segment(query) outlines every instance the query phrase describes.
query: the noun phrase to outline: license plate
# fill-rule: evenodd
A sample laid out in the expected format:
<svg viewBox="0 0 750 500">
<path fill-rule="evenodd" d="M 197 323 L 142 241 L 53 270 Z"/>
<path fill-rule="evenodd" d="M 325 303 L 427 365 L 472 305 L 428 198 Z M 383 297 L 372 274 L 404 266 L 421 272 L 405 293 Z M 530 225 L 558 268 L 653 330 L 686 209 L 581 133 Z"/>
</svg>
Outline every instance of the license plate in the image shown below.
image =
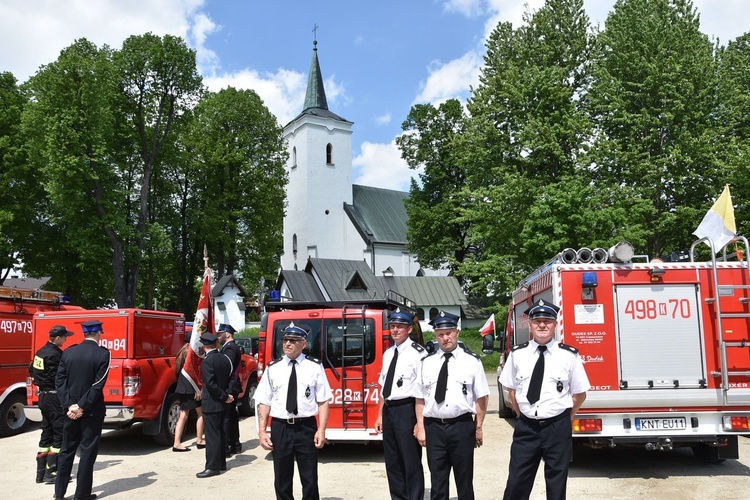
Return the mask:
<svg viewBox="0 0 750 500">
<path fill-rule="evenodd" d="M 662 418 L 636 418 L 635 421 L 636 430 L 640 431 L 663 430 L 685 430 L 687 426 L 685 417 L 664 417 Z"/>
</svg>

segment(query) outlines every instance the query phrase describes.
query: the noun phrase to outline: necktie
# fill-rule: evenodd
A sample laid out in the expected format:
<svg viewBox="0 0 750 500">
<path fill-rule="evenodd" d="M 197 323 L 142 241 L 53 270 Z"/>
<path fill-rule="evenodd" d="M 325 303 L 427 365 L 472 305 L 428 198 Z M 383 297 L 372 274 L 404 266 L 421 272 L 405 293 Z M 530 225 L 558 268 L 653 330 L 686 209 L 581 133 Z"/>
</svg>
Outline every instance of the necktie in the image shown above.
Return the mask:
<svg viewBox="0 0 750 500">
<path fill-rule="evenodd" d="M 436 388 L 435 398 L 436 402 L 440 404 L 445 400 L 446 391 L 447 387 L 448 367 L 448 363 L 449 359 L 452 355 L 452 353 L 444 353 L 444 361 L 439 373 Z"/>
<path fill-rule="evenodd" d="M 532 374 L 528 391 L 527 396 L 529 403 L 534 404 L 539 400 L 544 372 L 545 363 L 544 358 L 544 353 L 547 349 L 546 345 L 541 345 L 538 347 L 539 353 L 538 358 L 533 371 Z"/>
<path fill-rule="evenodd" d="M 297 385 L 296 364 L 296 360 L 291 360 L 292 367 L 288 385 L 287 396 L 286 408 L 289 413 L 296 415 L 298 414 L 297 399 Z"/>
<path fill-rule="evenodd" d="M 386 377 L 383 389 L 383 398 L 387 399 L 391 393 L 393 381 L 395 375 L 395 371 L 396 365 L 398 358 L 398 348 L 394 348 L 394 355 L 389 367 Z"/>
</svg>

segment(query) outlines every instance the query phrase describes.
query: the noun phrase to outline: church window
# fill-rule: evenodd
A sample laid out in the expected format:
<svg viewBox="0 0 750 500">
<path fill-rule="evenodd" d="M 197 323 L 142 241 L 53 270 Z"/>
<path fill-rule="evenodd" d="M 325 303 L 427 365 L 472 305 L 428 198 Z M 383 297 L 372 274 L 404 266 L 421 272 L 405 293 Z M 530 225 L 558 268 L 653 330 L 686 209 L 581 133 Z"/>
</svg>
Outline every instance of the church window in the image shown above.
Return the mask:
<svg viewBox="0 0 750 500">
<path fill-rule="evenodd" d="M 435 318 L 438 314 L 438 309 L 433 307 L 433 308 L 430 309 L 429 318 L 430 316 L 430 321 L 434 320 Z"/>
<path fill-rule="evenodd" d="M 418 308 L 417 311 L 417 316 L 420 321 L 423 321 L 425 318 L 425 312 L 423 308 Z"/>
<path fill-rule="evenodd" d="M 326 147 L 326 163 L 330 165 L 331 164 L 333 164 L 333 160 L 332 155 L 333 147 L 331 143 L 328 143 Z"/>
<path fill-rule="evenodd" d="M 292 152 L 292 167 L 293 169 L 297 167 L 297 155 L 296 146 L 294 146 Z"/>
<path fill-rule="evenodd" d="M 296 256 L 298 250 L 297 249 L 297 237 L 296 233 L 294 234 L 293 235 L 293 239 L 292 243 L 293 247 L 293 254 Z"/>
</svg>

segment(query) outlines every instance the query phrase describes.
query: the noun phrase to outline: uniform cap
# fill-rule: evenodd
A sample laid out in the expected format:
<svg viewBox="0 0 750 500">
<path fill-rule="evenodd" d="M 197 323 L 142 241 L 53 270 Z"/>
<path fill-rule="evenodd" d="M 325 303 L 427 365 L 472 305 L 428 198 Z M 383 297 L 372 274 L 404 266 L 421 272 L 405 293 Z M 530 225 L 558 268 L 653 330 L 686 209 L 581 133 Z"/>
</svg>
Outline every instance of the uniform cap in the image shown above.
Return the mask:
<svg viewBox="0 0 750 500">
<path fill-rule="evenodd" d="M 284 338 L 291 337 L 296 338 L 300 338 L 306 340 L 308 333 L 304 328 L 297 326 L 291 321 L 288 326 L 284 328 L 282 332 Z"/>
<path fill-rule="evenodd" d="M 219 337 L 215 334 L 211 334 L 213 333 L 206 332 L 201 335 L 200 338 L 201 343 L 205 345 L 212 345 L 216 343 L 218 338 Z"/>
<path fill-rule="evenodd" d="M 390 323 L 396 323 L 412 325 L 414 319 L 414 315 L 408 311 L 397 308 L 390 314 L 389 319 Z"/>
<path fill-rule="evenodd" d="M 541 318 L 547 318 L 556 320 L 559 311 L 559 307 L 543 299 L 541 299 L 524 311 L 524 314 L 528 315 L 530 319 Z"/>
<path fill-rule="evenodd" d="M 236 331 L 231 325 L 223 323 L 219 325 L 217 332 L 227 332 L 232 334 L 236 333 Z"/>
<path fill-rule="evenodd" d="M 428 323 L 436 330 L 443 329 L 452 329 L 457 328 L 459 319 L 459 317 L 453 314 L 449 313 L 445 311 L 440 311 L 436 317 Z"/>
<path fill-rule="evenodd" d="M 65 326 L 60 325 L 56 325 L 51 328 L 49 333 L 49 337 L 52 338 L 63 336 L 68 337 L 74 335 L 74 332 L 67 330 Z"/>
<path fill-rule="evenodd" d="M 84 335 L 92 334 L 103 331 L 102 322 L 97 320 L 92 320 L 81 323 Z"/>
</svg>

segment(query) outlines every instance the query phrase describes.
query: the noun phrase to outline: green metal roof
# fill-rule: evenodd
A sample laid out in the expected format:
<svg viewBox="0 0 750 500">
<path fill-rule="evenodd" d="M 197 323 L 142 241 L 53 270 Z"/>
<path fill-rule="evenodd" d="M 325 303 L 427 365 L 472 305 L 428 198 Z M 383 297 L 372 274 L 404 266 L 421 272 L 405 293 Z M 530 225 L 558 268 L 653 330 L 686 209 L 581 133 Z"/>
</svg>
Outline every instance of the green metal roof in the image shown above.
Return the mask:
<svg viewBox="0 0 750 500">
<path fill-rule="evenodd" d="M 324 86 L 322 74 L 317 54 L 317 41 L 314 41 L 313 57 L 311 62 L 306 93 L 303 110 L 297 118 L 304 115 L 311 115 L 338 120 L 343 122 L 352 123 L 347 120 L 332 112 L 328 108 L 327 100 Z"/>
<path fill-rule="evenodd" d="M 404 203 L 409 198 L 409 193 L 398 191 L 359 185 L 353 185 L 353 205 L 344 204 L 344 209 L 362 237 L 369 244 L 373 243 L 406 245 L 407 224 L 408 218 Z"/>
</svg>

